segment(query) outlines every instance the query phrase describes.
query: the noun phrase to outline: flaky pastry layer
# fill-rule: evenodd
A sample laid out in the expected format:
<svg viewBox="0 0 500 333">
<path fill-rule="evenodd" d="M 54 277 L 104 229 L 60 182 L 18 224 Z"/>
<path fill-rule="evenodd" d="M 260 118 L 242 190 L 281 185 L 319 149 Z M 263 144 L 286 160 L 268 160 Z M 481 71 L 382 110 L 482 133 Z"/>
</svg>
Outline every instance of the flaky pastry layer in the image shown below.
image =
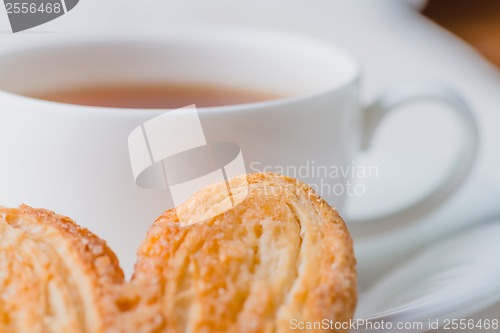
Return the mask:
<svg viewBox="0 0 500 333">
<path fill-rule="evenodd" d="M 246 333 L 269 332 L 278 333 L 291 332 L 293 322 L 316 322 L 326 319 L 338 322 L 348 321 L 353 315 L 357 297 L 355 262 L 351 238 L 341 217 L 308 186 L 293 179 L 272 174 L 252 174 L 231 179 L 229 187 L 226 183 L 213 184 L 195 194 L 182 205 L 163 214 L 156 220 L 139 249 L 135 273 L 131 281 L 126 284 L 116 257 L 105 242 L 67 218 L 49 211 L 22 206 L 18 209 L 0 208 L 0 333 L 51 332 L 92 333 L 198 333 L 223 332 Z M 240 204 L 232 208 L 227 193 L 229 188 L 233 196 L 247 196 Z M 178 215 L 187 220 L 179 221 Z"/>
</svg>

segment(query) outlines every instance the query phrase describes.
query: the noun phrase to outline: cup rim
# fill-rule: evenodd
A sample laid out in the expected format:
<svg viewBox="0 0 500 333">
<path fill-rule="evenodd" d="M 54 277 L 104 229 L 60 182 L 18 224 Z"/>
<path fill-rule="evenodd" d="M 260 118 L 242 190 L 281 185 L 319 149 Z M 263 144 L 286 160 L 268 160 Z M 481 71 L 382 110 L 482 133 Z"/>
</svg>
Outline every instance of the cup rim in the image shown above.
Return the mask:
<svg viewBox="0 0 500 333">
<path fill-rule="evenodd" d="M 307 93 L 301 93 L 262 101 L 218 106 L 202 107 L 197 107 L 198 111 L 204 113 L 230 113 L 270 107 L 277 107 L 296 103 L 301 101 L 315 99 L 344 89 L 360 80 L 362 69 L 361 63 L 357 57 L 343 47 L 335 43 L 298 33 L 285 32 L 266 28 L 244 27 L 231 27 L 231 34 L 250 33 L 256 35 L 272 36 L 274 38 L 283 38 L 300 43 L 316 45 L 337 54 L 350 62 L 353 69 L 349 78 L 339 84 Z M 14 99 L 19 102 L 35 103 L 56 109 L 72 110 L 72 112 L 84 111 L 88 113 L 92 111 L 101 113 L 106 112 L 110 113 L 121 112 L 135 112 L 155 114 L 159 114 L 179 108 L 128 108 L 84 105 L 45 100 L 20 93 L 12 92 L 0 88 L 0 99 L 5 98 Z M 143 42 L 158 42 L 163 37 L 153 37 L 140 40 L 132 36 L 132 38 L 125 37 L 117 38 L 115 34 L 104 34 L 99 36 L 85 35 L 78 35 L 77 42 L 73 41 L 73 46 L 81 46 L 87 44 L 95 44 L 112 40 L 126 43 Z M 227 34 L 228 26 L 208 25 L 185 28 L 183 25 L 183 34 L 190 34 L 195 33 L 201 29 L 216 34 L 223 30 L 223 34 Z M 39 47 L 27 47 L 0 54 L 0 60 L 2 55 L 43 49 Z M 63 47 L 68 44 L 57 42 L 49 43 L 53 46 Z"/>
</svg>

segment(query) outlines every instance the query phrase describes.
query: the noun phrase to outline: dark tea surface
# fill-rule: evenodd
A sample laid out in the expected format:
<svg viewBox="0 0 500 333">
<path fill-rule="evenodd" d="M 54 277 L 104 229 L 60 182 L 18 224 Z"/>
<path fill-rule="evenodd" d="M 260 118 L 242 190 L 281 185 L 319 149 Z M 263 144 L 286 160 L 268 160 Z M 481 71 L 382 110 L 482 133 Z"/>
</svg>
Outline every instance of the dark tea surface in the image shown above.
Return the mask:
<svg viewBox="0 0 500 333">
<path fill-rule="evenodd" d="M 57 102 L 81 105 L 106 107 L 156 109 L 171 108 L 178 108 L 193 104 L 199 107 L 207 107 L 231 105 L 265 101 L 283 97 L 270 93 L 219 86 L 201 85 L 178 85 L 156 84 L 142 85 L 121 85 L 97 86 L 67 89 L 63 89 L 32 96 L 40 99 Z"/>
</svg>

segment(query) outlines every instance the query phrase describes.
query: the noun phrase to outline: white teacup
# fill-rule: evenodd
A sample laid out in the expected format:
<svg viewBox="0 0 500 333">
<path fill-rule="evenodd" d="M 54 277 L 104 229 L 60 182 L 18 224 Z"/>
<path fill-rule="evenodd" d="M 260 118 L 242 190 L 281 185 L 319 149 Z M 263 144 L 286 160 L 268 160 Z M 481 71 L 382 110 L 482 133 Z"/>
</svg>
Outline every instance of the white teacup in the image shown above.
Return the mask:
<svg viewBox="0 0 500 333">
<path fill-rule="evenodd" d="M 0 203 L 13 206 L 21 203 L 48 208 L 69 216 L 107 240 L 119 256 L 127 271 L 131 271 L 137 246 L 156 217 L 165 210 L 173 207 L 169 191 L 145 189 L 136 185 L 132 173 L 127 145 L 130 133 L 146 121 L 169 110 L 145 110 L 82 106 L 44 101 L 29 97 L 44 91 L 92 84 L 141 83 L 198 83 L 230 86 L 275 93 L 288 96 L 270 101 L 219 107 L 199 108 L 199 115 L 207 141 L 237 143 L 243 154 L 247 172 L 263 171 L 281 171 L 313 185 L 327 201 L 341 211 L 349 192 L 350 169 L 355 152 L 368 146 L 371 136 L 384 116 L 401 104 L 418 99 L 434 98 L 449 104 L 453 107 L 463 129 L 463 146 L 457 168 L 430 195 L 403 211 L 368 221 L 347 221 L 355 237 L 361 238 L 400 225 L 414 221 L 440 204 L 461 184 L 473 164 L 477 145 L 477 130 L 473 115 L 459 96 L 451 90 L 438 84 L 404 85 L 382 96 L 378 101 L 367 108 L 360 107 L 359 94 L 360 66 L 352 57 L 337 47 L 310 39 L 266 31 L 239 29 L 206 28 L 171 32 L 152 40 L 106 36 L 73 37 L 71 42 L 57 36 L 42 46 L 2 55 L 0 59 L 0 150 L 2 158 L 0 165 Z M 338 173 L 325 176 L 325 168 Z"/>
</svg>

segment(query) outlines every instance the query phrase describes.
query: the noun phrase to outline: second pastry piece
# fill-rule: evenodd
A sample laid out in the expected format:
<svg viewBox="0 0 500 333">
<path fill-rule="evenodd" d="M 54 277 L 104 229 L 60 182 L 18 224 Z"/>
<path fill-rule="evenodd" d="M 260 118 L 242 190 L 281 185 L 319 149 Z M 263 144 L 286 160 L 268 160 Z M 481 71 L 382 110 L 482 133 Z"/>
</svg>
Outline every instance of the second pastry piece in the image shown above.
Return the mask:
<svg viewBox="0 0 500 333">
<path fill-rule="evenodd" d="M 139 320 L 156 321 L 155 329 L 160 332 L 289 332 L 296 324 L 327 319 L 339 322 L 348 321 L 352 316 L 356 302 L 356 277 L 352 243 L 344 223 L 337 213 L 309 187 L 290 178 L 269 174 L 256 174 L 233 179 L 231 183 L 232 190 L 248 186 L 248 196 L 240 205 L 206 221 L 185 227 L 179 224 L 175 210 L 165 212 L 155 223 L 139 251 L 133 286 L 148 292 L 152 296 L 136 307 L 149 306 L 148 313 L 156 313 L 156 318 L 142 316 Z M 226 190 L 226 184 L 220 182 L 197 193 L 182 206 L 184 217 L 187 211 L 195 221 L 196 216 L 226 205 L 221 199 Z"/>
<path fill-rule="evenodd" d="M 124 278 L 116 257 L 103 240 L 78 225 L 68 218 L 43 209 L 35 209 L 24 205 L 18 208 L 10 208 L 0 207 L 0 333 L 105 333 L 112 327 L 116 313 L 111 292 L 123 284 Z"/>
</svg>

